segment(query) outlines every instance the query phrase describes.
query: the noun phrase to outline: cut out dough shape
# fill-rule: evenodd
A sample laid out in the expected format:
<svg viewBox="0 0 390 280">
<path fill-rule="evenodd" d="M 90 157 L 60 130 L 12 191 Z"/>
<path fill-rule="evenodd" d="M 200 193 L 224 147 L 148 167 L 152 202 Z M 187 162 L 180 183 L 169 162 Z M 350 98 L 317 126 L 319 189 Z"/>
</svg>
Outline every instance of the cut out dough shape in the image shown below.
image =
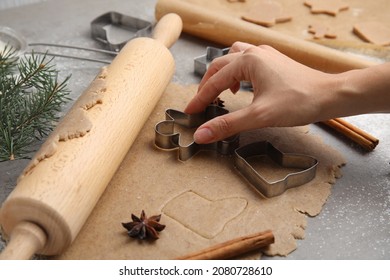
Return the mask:
<svg viewBox="0 0 390 280">
<path fill-rule="evenodd" d="M 171 217 L 191 230 L 205 238 L 209 239 L 213 238 L 224 229 L 225 225 L 231 220 L 240 215 L 248 204 L 247 200 L 243 198 L 239 198 L 235 197 L 212 201 L 198 194 L 191 191 L 188 191 L 170 200 L 163 209 L 164 214 Z M 211 220 L 210 215 L 217 218 Z M 192 213 L 192 215 L 188 215 L 188 213 Z M 176 210 L 181 209 L 181 212 Z"/>
<path fill-rule="evenodd" d="M 243 20 L 257 24 L 267 27 L 273 26 L 277 23 L 280 23 L 290 21 L 292 17 L 284 14 L 282 5 L 280 3 L 270 0 L 262 0 L 257 3 L 253 6 L 251 6 L 250 10 L 242 16 Z"/>
<path fill-rule="evenodd" d="M 319 24 L 310 24 L 309 27 L 308 32 L 313 34 L 313 38 L 316 39 L 327 38 L 331 39 L 335 39 L 337 36 L 335 33 L 331 32 L 329 28 L 326 26 Z"/>
<path fill-rule="evenodd" d="M 383 46 L 387 46 L 390 45 L 390 28 L 387 26 L 379 22 L 371 21 L 373 22 L 363 22 L 355 24 L 353 30 L 355 34 L 359 36 L 362 40 L 379 45 Z"/>
<path fill-rule="evenodd" d="M 305 5 L 311 8 L 311 13 L 316 14 L 328 14 L 334 16 L 335 16 L 341 11 L 348 10 L 349 8 L 348 4 L 342 1 L 338 0 L 308 0 L 304 2 Z"/>
</svg>

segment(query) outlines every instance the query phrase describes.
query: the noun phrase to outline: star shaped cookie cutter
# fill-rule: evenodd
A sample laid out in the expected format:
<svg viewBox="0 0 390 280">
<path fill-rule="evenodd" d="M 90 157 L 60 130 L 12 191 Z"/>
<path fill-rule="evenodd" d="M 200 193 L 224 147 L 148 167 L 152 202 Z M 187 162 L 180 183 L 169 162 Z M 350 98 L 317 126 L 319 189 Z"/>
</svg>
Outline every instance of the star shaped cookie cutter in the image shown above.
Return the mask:
<svg viewBox="0 0 390 280">
<path fill-rule="evenodd" d="M 224 48 L 222 49 L 214 47 L 209 46 L 207 47 L 206 48 L 206 54 L 202 55 L 198 57 L 194 58 L 194 73 L 201 77 L 205 74 L 212 60 L 218 57 L 225 55 L 229 52 L 230 48 Z"/>
<path fill-rule="evenodd" d="M 202 77 L 207 71 L 211 63 L 214 59 L 225 55 L 229 53 L 230 48 L 229 47 L 225 48 L 218 48 L 209 46 L 207 47 L 206 48 L 206 54 L 199 56 L 194 58 L 194 72 L 197 76 Z M 245 81 L 241 81 L 240 85 L 244 88 L 248 89 L 252 88 L 252 84 L 249 82 Z"/>
<path fill-rule="evenodd" d="M 224 155 L 234 155 L 234 164 L 241 174 L 262 194 L 266 197 L 270 198 L 281 194 L 288 189 L 302 185 L 307 183 L 315 177 L 318 161 L 313 157 L 304 154 L 284 153 L 280 151 L 270 143 L 266 141 L 255 142 L 239 147 L 239 134 L 224 140 L 209 144 L 198 144 L 193 142 L 186 146 L 180 145 L 180 134 L 175 132 L 175 125 L 177 124 L 189 128 L 194 128 L 215 117 L 228 113 L 228 110 L 215 105 L 209 105 L 203 113 L 189 115 L 173 109 L 167 109 L 165 112 L 166 120 L 157 123 L 155 127 L 155 145 L 161 149 L 168 150 L 179 149 L 178 157 L 180 161 L 185 161 L 191 158 L 201 150 L 214 150 Z M 267 156 L 280 166 L 284 167 L 301 169 L 300 171 L 288 173 L 283 179 L 277 180 L 271 182 L 264 178 L 248 161 L 250 158 L 257 156 Z"/>
</svg>

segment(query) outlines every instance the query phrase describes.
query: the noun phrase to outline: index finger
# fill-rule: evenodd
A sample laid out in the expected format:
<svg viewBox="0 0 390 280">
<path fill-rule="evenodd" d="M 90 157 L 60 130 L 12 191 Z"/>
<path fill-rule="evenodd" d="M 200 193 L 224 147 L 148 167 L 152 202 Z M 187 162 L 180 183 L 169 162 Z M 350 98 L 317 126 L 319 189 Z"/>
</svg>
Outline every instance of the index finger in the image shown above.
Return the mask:
<svg viewBox="0 0 390 280">
<path fill-rule="evenodd" d="M 220 93 L 227 89 L 231 88 L 245 78 L 243 69 L 246 64 L 242 59 L 235 59 L 226 65 L 208 79 L 189 103 L 185 109 L 185 112 L 189 114 L 196 113 L 203 111 L 206 107 L 218 97 Z"/>
<path fill-rule="evenodd" d="M 251 47 L 254 47 L 254 45 L 248 43 L 237 41 L 231 46 L 229 50 L 229 54 L 233 53 L 242 52 L 246 50 Z"/>
<path fill-rule="evenodd" d="M 234 53 L 236 54 L 227 54 L 223 56 L 214 59 L 207 70 L 202 79 L 199 85 L 198 90 L 198 92 L 209 79 L 211 77 L 236 58 L 241 54 L 237 53 Z"/>
</svg>

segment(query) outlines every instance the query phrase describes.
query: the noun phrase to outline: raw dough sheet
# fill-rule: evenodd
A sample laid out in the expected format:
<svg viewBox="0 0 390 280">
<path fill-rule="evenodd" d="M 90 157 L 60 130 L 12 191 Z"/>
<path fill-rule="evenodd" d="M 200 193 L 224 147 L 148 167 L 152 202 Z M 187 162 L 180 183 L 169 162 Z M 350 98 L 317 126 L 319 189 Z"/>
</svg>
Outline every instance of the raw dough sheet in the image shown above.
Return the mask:
<svg viewBox="0 0 390 280">
<path fill-rule="evenodd" d="M 154 127 L 156 123 L 165 119 L 165 109 L 170 108 L 183 110 L 188 101 L 196 91 L 197 85 L 185 86 L 171 83 L 147 122 L 80 233 L 70 248 L 57 258 L 62 259 L 172 259 L 234 238 L 269 229 L 273 230 L 276 242 L 262 253 L 270 255 L 286 255 L 297 248 L 296 239 L 303 239 L 308 216 L 318 215 L 331 192 L 332 185 L 340 173 L 340 167 L 345 163 L 340 153 L 323 143 L 319 137 L 310 133 L 307 127 L 262 129 L 241 134 L 240 145 L 256 141 L 267 140 L 282 151 L 307 154 L 316 157 L 319 161 L 316 178 L 311 182 L 299 187 L 287 190 L 284 194 L 270 199 L 265 198 L 249 185 L 234 167 L 232 157 L 219 155 L 214 152 L 201 152 L 186 162 L 177 161 L 177 151 L 164 151 L 154 147 Z M 142 209 L 149 215 L 162 214 L 161 223 L 166 225 L 166 229 L 160 233 L 160 239 L 153 241 L 142 241 L 130 238 L 120 223 L 131 221 L 131 213 L 139 216 Z M 226 91 L 222 96 L 228 110 L 232 111 L 242 107 L 251 102 L 252 92 L 240 92 L 236 96 Z M 264 176 L 275 175 L 275 169 L 267 163 L 261 170 Z M 240 258 L 259 258 L 262 252 L 253 252 Z M 279 168 L 275 168 L 280 173 L 284 172 Z M 186 131 L 187 135 L 191 135 L 192 131 Z"/>
<path fill-rule="evenodd" d="M 282 6 L 283 12 L 288 14 L 292 18 L 289 21 L 276 24 L 268 28 L 294 37 L 312 41 L 317 43 L 348 52 L 360 55 L 367 55 L 368 60 L 374 57 L 390 60 L 389 47 L 385 47 L 369 43 L 362 39 L 353 32 L 354 26 L 359 23 L 372 22 L 378 22 L 385 26 L 390 27 L 390 8 L 388 0 L 367 1 L 363 0 L 352 0 L 344 1 L 349 7 L 347 10 L 339 12 L 335 17 L 327 14 L 312 14 L 310 8 L 304 4 L 305 0 L 273 0 Z M 217 0 L 213 1 L 205 0 L 181 0 L 200 5 L 208 8 L 220 13 L 224 13 L 232 16 L 238 18 L 258 7 L 259 0 L 247 0 L 244 2 L 231 3 L 225 0 Z M 330 38 L 313 39 L 313 35 L 309 31 L 309 25 L 319 25 L 327 27 L 336 38 Z"/>
</svg>

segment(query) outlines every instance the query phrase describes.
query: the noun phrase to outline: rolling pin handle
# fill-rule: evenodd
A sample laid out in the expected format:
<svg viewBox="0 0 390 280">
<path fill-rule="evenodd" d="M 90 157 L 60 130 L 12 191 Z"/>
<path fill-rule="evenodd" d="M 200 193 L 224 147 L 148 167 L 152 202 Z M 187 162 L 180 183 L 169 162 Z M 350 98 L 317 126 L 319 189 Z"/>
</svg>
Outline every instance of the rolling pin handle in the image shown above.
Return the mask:
<svg viewBox="0 0 390 280">
<path fill-rule="evenodd" d="M 160 42 L 168 48 L 169 48 L 176 42 L 179 37 L 181 33 L 183 24 L 181 18 L 177 14 L 173 13 L 169 13 L 161 18 L 158 22 L 154 29 L 153 34 L 153 38 L 158 41 Z"/>
<path fill-rule="evenodd" d="M 20 222 L 13 230 L 10 236 L 10 241 L 0 255 L 0 260 L 26 260 L 31 259 L 33 255 L 41 250 L 45 246 L 47 238 L 46 234 L 42 228 L 34 223 L 28 222 Z"/>
</svg>

